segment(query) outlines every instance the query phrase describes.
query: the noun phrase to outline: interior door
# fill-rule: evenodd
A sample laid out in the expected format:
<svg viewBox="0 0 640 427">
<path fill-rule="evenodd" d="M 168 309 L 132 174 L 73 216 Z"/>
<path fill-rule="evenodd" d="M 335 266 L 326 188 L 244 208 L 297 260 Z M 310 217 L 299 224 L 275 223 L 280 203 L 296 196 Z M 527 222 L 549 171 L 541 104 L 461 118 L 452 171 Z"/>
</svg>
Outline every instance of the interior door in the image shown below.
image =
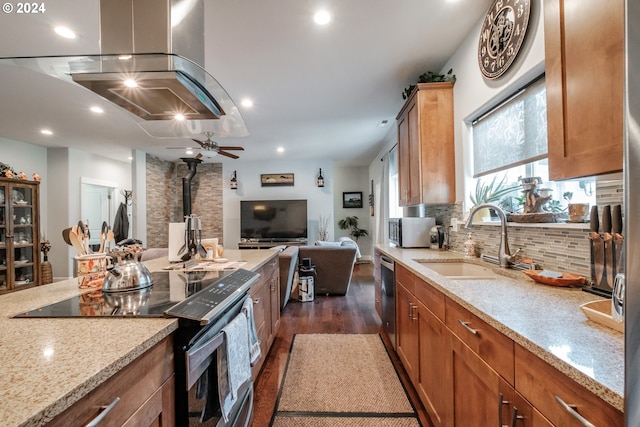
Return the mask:
<svg viewBox="0 0 640 427">
<path fill-rule="evenodd" d="M 88 223 L 90 235 L 89 245 L 100 245 L 100 240 L 99 235 L 103 221 L 111 225 L 112 211 L 112 196 L 114 189 L 113 187 L 86 183 L 82 183 L 81 190 L 81 217 L 84 222 Z"/>
</svg>

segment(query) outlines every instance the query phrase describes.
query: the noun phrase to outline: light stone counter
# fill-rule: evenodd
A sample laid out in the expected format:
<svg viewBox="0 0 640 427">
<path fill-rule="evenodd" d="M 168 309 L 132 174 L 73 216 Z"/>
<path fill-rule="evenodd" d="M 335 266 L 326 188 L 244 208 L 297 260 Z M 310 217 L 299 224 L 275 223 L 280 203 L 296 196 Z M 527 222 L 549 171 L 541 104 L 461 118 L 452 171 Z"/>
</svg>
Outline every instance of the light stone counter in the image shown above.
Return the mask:
<svg viewBox="0 0 640 427">
<path fill-rule="evenodd" d="M 76 278 L 16 292 L 0 296 L 0 388 L 2 397 L 0 401 L 0 425 L 4 427 L 15 426 L 39 426 L 54 418 L 170 334 L 177 328 L 177 320 L 168 318 L 45 318 L 9 318 L 17 313 L 63 300 L 79 294 Z M 241 267 L 248 270 L 256 270 L 277 254 L 276 250 L 252 250 L 240 251 L 226 250 L 224 256 L 231 260 L 246 260 L 247 264 Z M 157 259 L 144 263 L 152 271 L 156 271 L 169 264 L 165 259 Z"/>
<path fill-rule="evenodd" d="M 375 245 L 379 250 L 403 265 L 450 298 L 550 364 L 618 409 L 624 412 L 624 341 L 623 334 L 588 320 L 579 307 L 584 303 L 602 298 L 575 288 L 555 287 L 538 284 L 517 270 L 502 270 L 498 267 L 478 259 L 471 261 L 507 275 L 497 275 L 495 280 L 450 280 L 430 269 L 415 259 L 441 261 L 464 260 L 463 254 L 450 251 L 442 252 L 426 249 L 403 249 L 382 245 Z"/>
</svg>

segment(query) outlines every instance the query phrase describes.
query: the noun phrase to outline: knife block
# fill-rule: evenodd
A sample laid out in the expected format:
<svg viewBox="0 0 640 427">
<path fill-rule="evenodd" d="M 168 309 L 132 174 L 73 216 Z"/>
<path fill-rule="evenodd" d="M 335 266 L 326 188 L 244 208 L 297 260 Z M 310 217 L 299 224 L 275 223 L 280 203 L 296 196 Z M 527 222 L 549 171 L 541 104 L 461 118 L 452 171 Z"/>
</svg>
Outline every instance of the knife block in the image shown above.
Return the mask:
<svg viewBox="0 0 640 427">
<path fill-rule="evenodd" d="M 623 244 L 621 237 L 618 242 L 613 238 L 606 240 L 602 234 L 599 239 L 590 239 L 591 249 L 591 288 L 599 294 L 607 297 L 611 297 L 615 277 L 619 269 L 620 261 Z"/>
</svg>

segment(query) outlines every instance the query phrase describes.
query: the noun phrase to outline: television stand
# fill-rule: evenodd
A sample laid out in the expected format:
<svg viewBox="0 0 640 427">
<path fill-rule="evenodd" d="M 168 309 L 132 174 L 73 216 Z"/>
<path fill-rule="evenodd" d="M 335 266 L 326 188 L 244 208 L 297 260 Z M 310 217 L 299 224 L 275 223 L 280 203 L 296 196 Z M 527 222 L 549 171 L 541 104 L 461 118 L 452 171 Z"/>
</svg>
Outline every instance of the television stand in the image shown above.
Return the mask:
<svg viewBox="0 0 640 427">
<path fill-rule="evenodd" d="M 299 246 L 306 245 L 307 241 L 295 240 L 297 241 L 254 241 L 238 242 L 238 249 L 267 249 L 279 246 Z"/>
</svg>

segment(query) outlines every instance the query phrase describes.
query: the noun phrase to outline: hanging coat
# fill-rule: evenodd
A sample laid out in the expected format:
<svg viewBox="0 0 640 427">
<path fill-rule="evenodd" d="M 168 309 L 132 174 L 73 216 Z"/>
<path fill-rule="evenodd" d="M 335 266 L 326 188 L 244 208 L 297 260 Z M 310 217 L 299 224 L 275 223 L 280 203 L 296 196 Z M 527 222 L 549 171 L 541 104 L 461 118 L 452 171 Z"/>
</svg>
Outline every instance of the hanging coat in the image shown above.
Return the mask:
<svg viewBox="0 0 640 427">
<path fill-rule="evenodd" d="M 117 245 L 119 242 L 128 238 L 129 222 L 127 214 L 127 208 L 125 203 L 121 203 L 118 209 L 115 217 L 113 229 L 115 241 Z"/>
</svg>

